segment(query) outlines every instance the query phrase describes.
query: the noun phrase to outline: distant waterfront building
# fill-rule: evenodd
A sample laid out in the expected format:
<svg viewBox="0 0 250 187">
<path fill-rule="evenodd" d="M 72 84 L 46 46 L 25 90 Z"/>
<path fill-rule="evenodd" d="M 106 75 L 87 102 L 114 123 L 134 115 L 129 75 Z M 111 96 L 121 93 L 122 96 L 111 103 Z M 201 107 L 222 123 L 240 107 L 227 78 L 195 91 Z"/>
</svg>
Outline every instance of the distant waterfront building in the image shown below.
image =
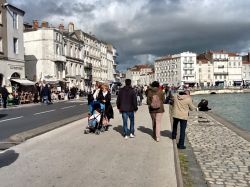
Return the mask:
<svg viewBox="0 0 250 187">
<path fill-rule="evenodd" d="M 6 2 L 5 0 L 1 0 L 0 3 L 0 60 L 0 86 L 5 85 L 10 86 L 12 82 L 11 80 L 16 79 L 21 79 L 25 78 L 24 52 L 23 35 L 23 17 L 25 13 L 24 11 Z"/>
<path fill-rule="evenodd" d="M 214 72 L 213 63 L 211 62 L 209 57 L 205 54 L 201 54 L 197 56 L 197 72 L 198 86 L 203 87 L 209 87 L 213 85 L 214 85 Z"/>
<path fill-rule="evenodd" d="M 128 68 L 126 74 L 126 78 L 127 78 L 131 79 L 132 83 L 133 86 L 142 85 L 144 85 L 145 82 L 149 81 L 151 83 L 150 81 L 152 81 L 150 77 L 151 77 L 153 70 L 154 72 L 152 65 L 144 64 L 140 65 L 135 65 L 134 67 Z M 147 81 L 145 81 L 146 79 Z"/>
<path fill-rule="evenodd" d="M 242 57 L 242 78 L 244 82 L 245 86 L 246 84 L 249 85 L 250 85 L 250 53 L 248 53 L 248 54 Z"/>
<path fill-rule="evenodd" d="M 183 53 L 172 55 L 164 56 L 157 59 L 156 59 L 154 64 L 155 66 L 155 79 L 158 81 L 163 84 L 167 84 L 170 86 L 180 86 L 187 85 L 191 87 L 195 86 L 197 82 L 196 67 L 197 69 L 196 62 L 196 54 L 191 52 L 183 52 Z"/>
<path fill-rule="evenodd" d="M 198 62 L 199 66 L 198 69 L 199 73 L 198 74 L 199 84 L 202 86 L 238 86 L 242 84 L 242 57 L 239 55 L 233 52 L 227 52 L 223 50 L 219 51 L 209 51 L 205 53 L 198 55 Z"/>
</svg>

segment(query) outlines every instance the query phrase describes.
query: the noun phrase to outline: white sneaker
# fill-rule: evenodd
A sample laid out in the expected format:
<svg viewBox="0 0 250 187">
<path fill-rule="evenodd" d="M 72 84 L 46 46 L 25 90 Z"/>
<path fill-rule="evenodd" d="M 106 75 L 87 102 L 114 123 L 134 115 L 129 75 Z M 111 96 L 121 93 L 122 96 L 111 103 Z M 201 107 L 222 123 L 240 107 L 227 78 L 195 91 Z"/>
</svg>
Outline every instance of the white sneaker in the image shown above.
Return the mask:
<svg viewBox="0 0 250 187">
<path fill-rule="evenodd" d="M 131 132 L 130 137 L 131 138 L 135 138 L 135 137 Z"/>
<path fill-rule="evenodd" d="M 128 136 L 125 136 L 124 139 L 127 140 L 128 138 Z"/>
</svg>

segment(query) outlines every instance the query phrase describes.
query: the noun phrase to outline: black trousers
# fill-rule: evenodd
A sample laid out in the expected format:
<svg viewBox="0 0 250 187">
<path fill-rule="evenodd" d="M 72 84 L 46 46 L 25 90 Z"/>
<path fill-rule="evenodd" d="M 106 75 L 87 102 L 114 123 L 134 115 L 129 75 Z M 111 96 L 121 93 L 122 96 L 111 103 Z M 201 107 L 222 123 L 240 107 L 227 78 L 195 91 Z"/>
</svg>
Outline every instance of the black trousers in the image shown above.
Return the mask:
<svg viewBox="0 0 250 187">
<path fill-rule="evenodd" d="M 180 123 L 180 134 L 179 141 L 178 145 L 181 147 L 184 146 L 185 140 L 185 133 L 187 125 L 187 120 L 180 119 L 176 118 L 173 118 L 173 125 L 172 138 L 175 139 L 177 134 L 177 131 L 178 123 Z"/>
<path fill-rule="evenodd" d="M 3 104 L 3 108 L 7 108 L 7 98 L 3 97 L 5 98 L 2 98 Z"/>
</svg>

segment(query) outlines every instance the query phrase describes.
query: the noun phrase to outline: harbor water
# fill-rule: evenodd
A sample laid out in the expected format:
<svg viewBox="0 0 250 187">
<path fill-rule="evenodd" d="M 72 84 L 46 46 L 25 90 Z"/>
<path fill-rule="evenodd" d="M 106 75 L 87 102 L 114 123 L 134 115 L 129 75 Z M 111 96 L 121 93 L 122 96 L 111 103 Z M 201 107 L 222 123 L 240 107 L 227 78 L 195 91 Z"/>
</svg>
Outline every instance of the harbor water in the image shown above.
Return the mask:
<svg viewBox="0 0 250 187">
<path fill-rule="evenodd" d="M 195 103 L 199 103 L 200 100 L 204 98 L 208 100 L 208 107 L 212 109 L 213 112 L 227 120 L 233 123 L 241 128 L 250 132 L 250 93 L 243 93 L 241 94 L 222 94 L 202 95 L 198 95 L 192 96 L 193 99 Z"/>
</svg>

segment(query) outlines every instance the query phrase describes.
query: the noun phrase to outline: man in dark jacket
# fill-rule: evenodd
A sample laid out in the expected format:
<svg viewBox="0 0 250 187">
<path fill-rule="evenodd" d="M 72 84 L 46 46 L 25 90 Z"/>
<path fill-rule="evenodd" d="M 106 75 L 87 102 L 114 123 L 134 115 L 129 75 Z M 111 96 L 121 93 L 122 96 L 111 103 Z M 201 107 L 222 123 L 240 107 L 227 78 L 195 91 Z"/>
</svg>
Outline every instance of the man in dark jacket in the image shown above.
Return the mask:
<svg viewBox="0 0 250 187">
<path fill-rule="evenodd" d="M 129 139 L 128 138 L 129 133 L 131 138 L 132 138 L 136 137 L 134 135 L 134 112 L 138 111 L 136 94 L 134 90 L 131 86 L 131 81 L 130 79 L 126 79 L 125 81 L 125 85 L 124 87 L 120 89 L 117 99 L 116 103 L 118 109 L 122 115 L 123 123 L 123 131 L 125 139 Z M 130 120 L 130 130 L 128 130 L 127 123 L 128 117 Z"/>
<path fill-rule="evenodd" d="M 0 92 L 2 96 L 3 104 L 3 108 L 6 108 L 7 106 L 7 101 L 9 93 L 7 89 L 6 90 L 6 86 L 3 86 L 0 90 Z"/>
</svg>

